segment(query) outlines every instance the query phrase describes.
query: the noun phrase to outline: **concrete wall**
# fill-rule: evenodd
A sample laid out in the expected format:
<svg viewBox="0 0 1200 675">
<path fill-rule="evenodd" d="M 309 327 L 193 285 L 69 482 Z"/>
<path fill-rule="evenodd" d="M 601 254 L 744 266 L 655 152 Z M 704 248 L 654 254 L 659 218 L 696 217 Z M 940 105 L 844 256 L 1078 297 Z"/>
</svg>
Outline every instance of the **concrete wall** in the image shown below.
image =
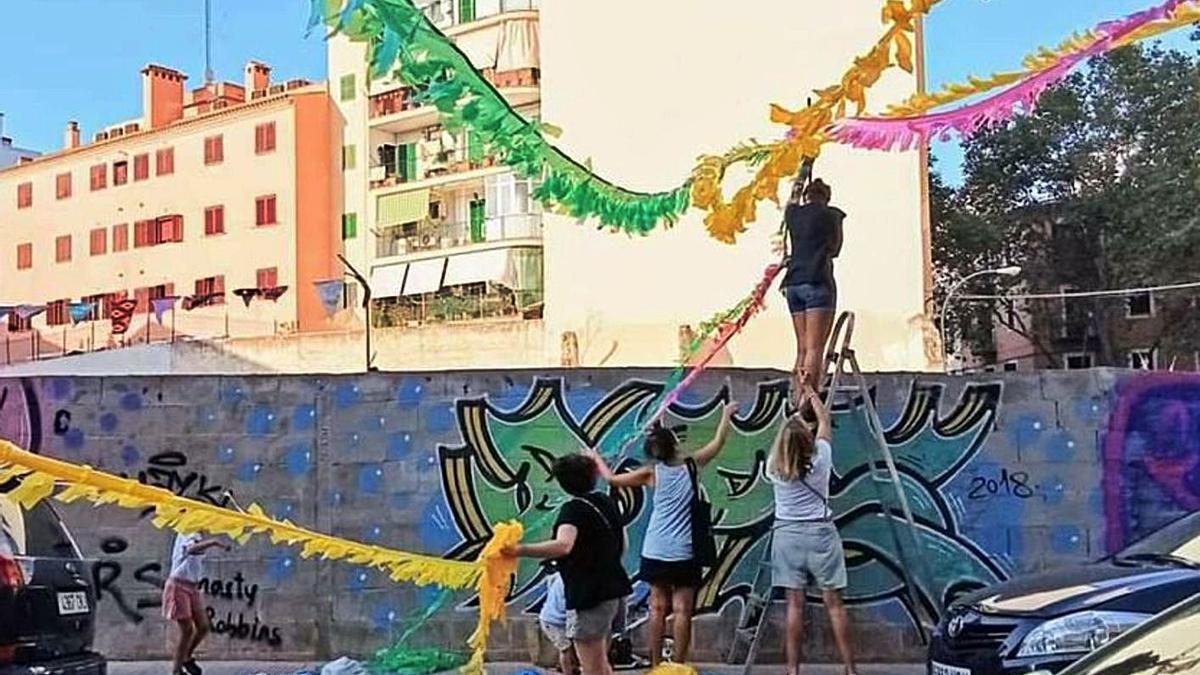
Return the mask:
<svg viewBox="0 0 1200 675">
<path fill-rule="evenodd" d="M 534 537 L 545 536 L 558 495 L 546 474 L 547 459 L 590 443 L 612 449 L 662 386 L 663 371 L 575 370 L 388 374 L 348 376 L 17 378 L 0 380 L 0 434 L 39 452 L 133 476 L 192 497 L 223 503 L 225 491 L 312 528 L 409 550 L 470 557 L 488 534 L 488 522 L 521 517 Z M 1093 370 L 965 379 L 906 374 L 872 376 L 888 438 L 922 527 L 917 586 L 919 601 L 937 611 L 956 595 L 1009 576 L 1095 558 L 1200 505 L 1200 443 L 1192 432 L 1200 415 L 1200 376 Z M 412 613 L 439 598 L 438 591 L 394 584 L 376 572 L 348 565 L 301 560 L 295 551 L 255 541 L 209 564 L 218 634 L 206 648 L 209 657 L 303 658 L 369 653 L 399 635 Z M 715 425 L 723 377 L 729 375 L 741 407 L 734 436 L 704 484 L 720 512 L 723 563 L 700 594 L 699 659 L 720 659 L 729 641 L 729 628 L 763 546 L 772 501 L 758 462 L 781 419 L 786 386 L 776 371 L 730 371 L 707 374 L 670 415 L 690 448 L 706 440 Z M 864 659 L 894 659 L 919 653 L 897 565 L 905 558 L 894 547 L 867 470 L 868 450 L 858 409 L 837 411 L 835 508 L 850 563 L 850 601 Z M 169 629 L 159 617 L 159 587 L 171 537 L 137 512 L 75 505 L 61 509 L 93 566 L 101 590 L 99 647 L 113 658 L 165 656 Z M 495 658 L 527 659 L 544 648 L 526 611 L 542 593 L 535 565 L 522 565 L 508 623 L 494 631 Z M 460 594 L 435 615 L 417 642 L 460 646 L 474 621 Z M 646 495 L 629 494 L 625 500 L 633 566 L 647 518 Z M 828 630 L 815 607 L 811 644 L 814 658 L 830 657 Z M 645 615 L 644 599 L 635 603 L 634 618 Z"/>
</svg>

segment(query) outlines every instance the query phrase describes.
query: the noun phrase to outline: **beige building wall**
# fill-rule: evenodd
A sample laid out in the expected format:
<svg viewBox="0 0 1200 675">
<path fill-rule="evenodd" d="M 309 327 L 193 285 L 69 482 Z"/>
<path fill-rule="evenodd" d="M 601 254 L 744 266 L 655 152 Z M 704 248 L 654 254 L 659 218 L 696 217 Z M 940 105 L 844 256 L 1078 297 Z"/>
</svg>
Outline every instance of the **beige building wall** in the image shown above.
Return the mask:
<svg viewBox="0 0 1200 675">
<path fill-rule="evenodd" d="M 297 294 L 314 290 L 296 287 L 296 152 L 294 103 L 289 96 L 139 134 L 114 142 L 96 143 L 62 155 L 0 172 L 0 298 L 5 303 L 40 303 L 125 290 L 133 297 L 133 289 L 173 282 L 176 295 L 191 295 L 197 279 L 224 274 L 228 304 L 177 313 L 178 332 L 201 337 L 229 335 L 262 335 L 293 326 L 297 318 Z M 184 221 L 184 242 L 134 248 L 134 221 L 181 213 Z M 257 269 L 276 267 L 279 283 L 290 288 L 277 302 L 256 299 L 248 310 L 232 292 L 236 288 L 255 287 Z M 275 194 L 278 225 L 255 226 L 255 197 Z M 276 150 L 260 155 L 255 153 L 255 126 L 272 120 L 276 126 Z M 225 234 L 206 237 L 204 230 L 204 208 L 219 204 L 225 207 Z M 211 166 L 204 166 L 204 138 L 216 134 L 224 134 L 224 162 Z M 155 150 L 174 147 L 174 174 L 155 176 Z M 112 226 L 128 222 L 130 247 L 124 252 L 112 252 Z M 107 227 L 107 254 L 90 256 L 90 230 Z M 32 208 L 16 209 L 17 184 L 33 180 L 34 200 Z M 90 191 L 90 166 L 102 163 L 108 166 L 107 188 Z M 133 181 L 133 156 L 142 153 L 150 154 L 150 178 Z M 72 238 L 71 262 L 55 262 L 55 239 L 68 233 Z M 72 195 L 69 199 L 56 200 L 55 176 L 68 171 L 72 174 Z M 33 244 L 33 269 L 17 270 L 17 246 L 28 241 Z M 121 160 L 129 161 L 129 183 L 113 186 L 112 163 Z M 100 321 L 96 331 L 100 345 L 108 336 L 108 321 Z M 45 329 L 45 314 L 34 318 L 33 328 Z M 147 318 L 136 317 L 130 331 L 135 333 Z M 49 329 L 46 338 L 57 338 L 63 327 Z M 81 325 L 70 332 L 90 331 L 90 326 Z"/>
<path fill-rule="evenodd" d="M 846 67 L 883 34 L 878 0 L 849 0 L 818 16 L 806 2 L 766 0 L 740 5 L 689 0 L 607 0 L 601 3 L 543 0 L 541 7 L 543 119 L 564 129 L 559 145 L 578 159 L 591 158 L 599 174 L 629 188 L 654 191 L 675 187 L 687 177 L 700 153 L 721 153 L 745 138 L 776 139 L 786 130 L 768 121 L 768 105 L 774 101 L 791 108 L 803 105 L 813 89 L 837 82 Z M 699 323 L 749 293 L 772 258 L 768 237 L 778 229 L 781 214 L 770 203 L 759 208 L 759 222 L 732 247 L 708 238 L 699 212 L 691 212 L 672 230 L 633 240 L 558 216 L 545 216 L 547 361 L 556 362 L 561 333 L 576 331 L 583 365 L 663 365 L 678 357 L 678 326 Z M 841 307 L 858 312 L 857 347 L 865 369 L 928 369 L 922 330 L 924 282 L 921 206 L 923 177 L 919 153 L 888 154 L 827 147 L 815 171 L 833 186 L 835 204 L 847 211 L 845 250 L 837 264 Z M 768 311 L 735 340 L 725 361 L 741 366 L 790 367 L 794 358 L 792 329 L 782 297 L 773 290 Z M 892 71 L 869 93 L 875 109 L 913 93 L 917 81 L 900 71 Z M 736 175 L 729 185 L 745 184 Z"/>
</svg>

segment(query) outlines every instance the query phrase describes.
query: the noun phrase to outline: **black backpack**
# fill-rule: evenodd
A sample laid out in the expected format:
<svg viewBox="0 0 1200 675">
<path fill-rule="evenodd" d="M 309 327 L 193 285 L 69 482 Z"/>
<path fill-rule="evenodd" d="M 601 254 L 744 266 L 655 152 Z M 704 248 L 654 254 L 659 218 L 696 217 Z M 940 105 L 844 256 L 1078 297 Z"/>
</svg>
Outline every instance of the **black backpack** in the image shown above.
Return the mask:
<svg viewBox="0 0 1200 675">
<path fill-rule="evenodd" d="M 690 507 L 693 553 L 693 559 L 699 566 L 708 568 L 715 567 L 718 559 L 712 521 L 712 504 L 705 500 L 702 494 L 698 478 L 698 468 L 692 458 L 688 458 L 686 462 L 691 480 L 693 491 Z"/>
</svg>

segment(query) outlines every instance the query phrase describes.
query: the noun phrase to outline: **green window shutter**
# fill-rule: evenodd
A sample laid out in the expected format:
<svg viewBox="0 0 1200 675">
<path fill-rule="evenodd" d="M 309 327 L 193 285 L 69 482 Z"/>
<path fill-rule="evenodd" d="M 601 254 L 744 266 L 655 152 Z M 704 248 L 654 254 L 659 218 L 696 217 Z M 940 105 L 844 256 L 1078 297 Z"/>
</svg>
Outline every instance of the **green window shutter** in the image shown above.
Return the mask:
<svg viewBox="0 0 1200 675">
<path fill-rule="evenodd" d="M 469 219 L 471 242 L 476 243 L 481 242 L 485 240 L 484 224 L 486 219 L 486 206 L 485 201 L 480 199 L 471 201 L 469 207 Z"/>
<path fill-rule="evenodd" d="M 484 148 L 477 135 L 468 131 L 467 138 L 467 144 L 468 160 L 475 165 L 482 164 L 484 157 Z"/>
<path fill-rule="evenodd" d="M 415 181 L 417 178 L 417 148 L 415 143 L 409 143 L 402 146 L 403 163 L 402 167 L 402 176 L 405 181 Z"/>
<path fill-rule="evenodd" d="M 356 93 L 356 88 L 355 75 L 353 73 L 344 75 L 340 79 L 340 100 L 344 102 L 354 100 Z"/>
<path fill-rule="evenodd" d="M 467 23 L 475 20 L 476 16 L 476 11 L 475 0 L 459 0 L 459 23 Z"/>
<path fill-rule="evenodd" d="M 357 234 L 357 213 L 347 213 L 342 215 L 342 239 L 347 240 L 356 238 Z"/>
<path fill-rule="evenodd" d="M 356 167 L 356 146 L 352 144 L 343 147 L 343 170 L 354 170 Z"/>
</svg>

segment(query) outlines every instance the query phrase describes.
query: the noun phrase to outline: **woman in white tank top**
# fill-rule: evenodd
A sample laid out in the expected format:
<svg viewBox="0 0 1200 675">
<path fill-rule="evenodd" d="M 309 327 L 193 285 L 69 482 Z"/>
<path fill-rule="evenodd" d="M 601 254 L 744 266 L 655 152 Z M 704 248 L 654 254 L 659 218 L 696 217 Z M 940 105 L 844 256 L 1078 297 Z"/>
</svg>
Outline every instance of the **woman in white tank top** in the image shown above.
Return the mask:
<svg viewBox="0 0 1200 675">
<path fill-rule="evenodd" d="M 589 451 L 605 480 L 615 487 L 653 487 L 650 521 L 644 538 L 639 578 L 651 585 L 650 614 L 648 622 L 650 655 L 653 667 L 660 664 L 668 614 L 673 615 L 673 659 L 679 663 L 687 663 L 695 598 L 702 579 L 702 570 L 693 557 L 691 510 L 693 495 L 692 466 L 697 472 L 716 457 L 725 444 L 738 403 L 730 402 L 724 408 L 715 436 L 704 446 L 689 456 L 678 448 L 678 441 L 673 432 L 656 423 L 647 434 L 643 450 L 651 462 L 629 472 L 615 474 L 596 451 Z"/>
</svg>

